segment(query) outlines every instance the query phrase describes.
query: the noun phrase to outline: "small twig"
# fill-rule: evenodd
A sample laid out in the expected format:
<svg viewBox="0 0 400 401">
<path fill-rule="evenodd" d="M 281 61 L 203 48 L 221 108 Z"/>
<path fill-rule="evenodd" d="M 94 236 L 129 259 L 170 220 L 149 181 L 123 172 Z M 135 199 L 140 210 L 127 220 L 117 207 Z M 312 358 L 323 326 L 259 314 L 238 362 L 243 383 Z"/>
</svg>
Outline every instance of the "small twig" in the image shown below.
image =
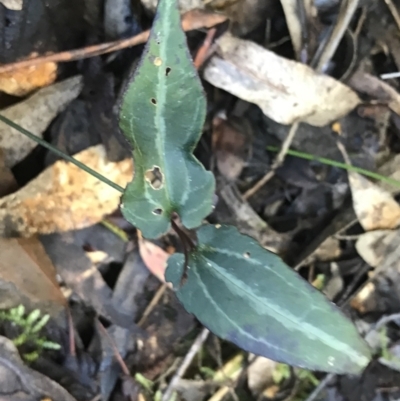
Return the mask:
<svg viewBox="0 0 400 401">
<path fill-rule="evenodd" d="M 342 155 L 343 159 L 344 159 L 346 164 L 351 165 L 352 165 L 352 163 L 350 158 L 343 144 L 338 140 L 337 139 L 336 144 L 337 146 Z"/>
<path fill-rule="evenodd" d="M 359 0 L 344 0 L 342 4 L 337 22 L 334 28 L 316 65 L 316 69 L 318 72 L 322 72 L 335 53 L 344 35 L 344 34 L 350 23 L 358 6 Z"/>
<path fill-rule="evenodd" d="M 69 343 L 69 347 L 70 355 L 75 358 L 76 356 L 76 347 L 74 333 L 74 329 L 72 317 L 70 310 L 71 309 L 67 306 L 66 311 L 67 309 L 68 321 Z"/>
<path fill-rule="evenodd" d="M 209 334 L 209 329 L 204 328 L 200 334 L 198 335 L 185 357 L 180 366 L 171 380 L 164 394 L 163 393 L 162 401 L 169 401 L 179 381 L 183 376 L 192 362 L 195 356 L 203 344 L 206 340 Z"/>
<path fill-rule="evenodd" d="M 274 175 L 276 170 L 283 162 L 297 131 L 300 124 L 296 122 L 291 126 L 289 131 L 275 160 L 269 172 L 260 180 L 252 187 L 243 194 L 243 199 L 247 200 L 252 196 L 271 179 Z"/>
<path fill-rule="evenodd" d="M 145 321 L 150 314 L 153 310 L 155 306 L 156 306 L 168 287 L 167 283 L 163 283 L 157 291 L 148 305 L 142 315 L 142 316 L 137 324 L 137 326 L 142 327 Z"/>
<path fill-rule="evenodd" d="M 130 377 L 130 372 L 123 359 L 118 350 L 117 346 L 116 346 L 114 341 L 106 329 L 98 319 L 97 323 L 101 330 L 105 335 L 108 339 L 113 350 L 114 354 L 115 357 L 122 370 L 124 375 Z"/>
<path fill-rule="evenodd" d="M 8 72 L 17 69 L 50 62 L 68 62 L 106 54 L 145 43 L 149 37 L 150 31 L 148 30 L 129 38 L 85 47 L 48 55 L 27 59 L 12 63 L 0 66 L 0 73 Z M 202 18 L 196 18 L 196 12 L 199 16 L 199 10 L 192 10 L 183 15 L 182 20 L 182 27 L 184 31 L 189 31 L 204 28 L 209 28 L 225 21 L 226 17 L 220 14 L 210 14 L 209 22 L 206 15 Z"/>
<path fill-rule="evenodd" d="M 304 401 L 314 401 L 317 397 L 319 394 L 335 376 L 336 375 L 332 373 L 325 375 L 324 379 L 322 379 L 318 385 L 312 392 Z"/>
<path fill-rule="evenodd" d="M 343 307 L 341 306 L 347 304 L 347 300 L 349 300 L 353 292 L 353 291 L 359 282 L 362 277 L 369 271 L 370 267 L 370 266 L 365 263 L 363 263 L 361 267 L 358 271 L 354 276 L 344 292 L 336 303 L 339 307 Z"/>
</svg>

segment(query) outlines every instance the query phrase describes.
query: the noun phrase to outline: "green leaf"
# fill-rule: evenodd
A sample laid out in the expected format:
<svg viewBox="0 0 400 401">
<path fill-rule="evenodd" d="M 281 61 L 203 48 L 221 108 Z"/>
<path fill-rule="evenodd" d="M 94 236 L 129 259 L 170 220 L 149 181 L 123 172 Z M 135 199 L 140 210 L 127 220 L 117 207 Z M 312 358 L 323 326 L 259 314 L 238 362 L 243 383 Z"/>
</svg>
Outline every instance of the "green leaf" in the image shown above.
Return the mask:
<svg viewBox="0 0 400 401">
<path fill-rule="evenodd" d="M 29 325 L 31 325 L 39 318 L 41 313 L 39 309 L 36 309 L 31 312 L 30 313 L 26 319 L 26 323 Z"/>
<path fill-rule="evenodd" d="M 179 288 L 184 262 L 184 255 L 176 254 L 169 258 L 166 274 L 166 280 L 173 283 L 179 299 L 187 310 L 192 313 L 211 331 L 222 338 L 231 341 L 247 351 L 289 364 L 310 369 L 341 373 L 358 373 L 367 365 L 371 357 L 369 348 L 359 335 L 354 326 L 335 305 L 330 302 L 318 291 L 291 269 L 277 256 L 261 247 L 255 240 L 238 232 L 236 228 L 227 226 L 203 226 L 198 231 L 198 245 L 189 255 L 187 281 Z"/>
<path fill-rule="evenodd" d="M 175 212 L 179 215 L 184 226 L 191 228 L 199 226 L 204 218 L 212 211 L 212 200 L 215 184 L 213 175 L 205 170 L 192 153 L 200 137 L 205 118 L 206 102 L 200 80 L 191 60 L 181 22 L 176 0 L 160 0 L 148 42 L 136 71 L 123 97 L 120 113 L 120 127 L 134 148 L 133 152 L 135 169 L 134 179 L 127 187 L 122 199 L 122 213 L 127 220 L 140 229 L 146 238 L 155 238 L 166 232 L 170 225 L 171 215 Z"/>
<path fill-rule="evenodd" d="M 43 316 L 42 317 L 33 327 L 31 331 L 34 333 L 36 333 L 40 331 L 48 322 L 50 318 L 50 315 L 47 314 Z"/>
</svg>

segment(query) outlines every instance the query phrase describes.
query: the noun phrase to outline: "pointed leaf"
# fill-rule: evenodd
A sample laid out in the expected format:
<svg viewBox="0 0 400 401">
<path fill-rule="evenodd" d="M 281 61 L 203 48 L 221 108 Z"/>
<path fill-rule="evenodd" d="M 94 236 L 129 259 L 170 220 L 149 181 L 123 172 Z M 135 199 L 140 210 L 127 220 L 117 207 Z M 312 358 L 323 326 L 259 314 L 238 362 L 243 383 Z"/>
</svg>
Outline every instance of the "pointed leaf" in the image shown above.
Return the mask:
<svg viewBox="0 0 400 401">
<path fill-rule="evenodd" d="M 214 176 L 205 170 L 192 153 L 199 139 L 205 118 L 206 102 L 200 81 L 189 54 L 185 36 L 183 32 L 176 0 L 161 0 L 154 21 L 150 36 L 138 67 L 123 97 L 120 115 L 120 127 L 134 148 L 135 175 L 133 181 L 128 185 L 122 200 L 122 212 L 127 220 L 139 228 L 147 238 L 156 238 L 168 230 L 172 213 L 178 213 L 184 225 L 189 228 L 197 227 L 210 212 L 212 207 L 212 195 L 214 191 Z"/>
<path fill-rule="evenodd" d="M 183 268 L 183 255 L 175 254 L 170 258 L 166 272 L 166 280 L 172 282 L 177 291 L 177 296 L 189 312 L 194 314 L 204 325 L 217 335 L 234 343 L 247 351 L 296 366 L 338 373 L 356 373 L 366 366 L 371 357 L 368 347 L 358 334 L 353 324 L 331 303 L 319 292 L 292 270 L 277 256 L 264 249 L 250 237 L 240 234 L 236 228 L 227 226 L 203 226 L 198 231 L 199 245 L 190 253 L 187 280 L 179 289 L 179 284 Z"/>
</svg>

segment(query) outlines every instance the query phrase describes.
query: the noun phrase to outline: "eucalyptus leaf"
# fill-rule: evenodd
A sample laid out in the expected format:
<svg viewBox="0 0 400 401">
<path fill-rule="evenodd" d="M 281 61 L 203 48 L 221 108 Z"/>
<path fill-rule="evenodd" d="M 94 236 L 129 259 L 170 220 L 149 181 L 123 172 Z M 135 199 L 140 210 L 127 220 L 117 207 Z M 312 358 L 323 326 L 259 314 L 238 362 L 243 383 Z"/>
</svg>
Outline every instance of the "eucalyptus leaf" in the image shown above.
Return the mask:
<svg viewBox="0 0 400 401">
<path fill-rule="evenodd" d="M 146 238 L 155 238 L 165 233 L 169 229 L 172 213 L 177 212 L 186 228 L 196 228 L 211 211 L 215 181 L 213 175 L 205 170 L 192 153 L 200 137 L 205 118 L 206 101 L 198 74 L 193 65 L 181 25 L 180 15 L 175 0 L 160 0 L 149 39 L 137 68 L 123 96 L 120 112 L 120 127 L 132 145 L 135 169 L 133 181 L 128 185 L 122 199 L 122 213 L 127 220 L 140 229 Z"/>
<path fill-rule="evenodd" d="M 247 351 L 289 364 L 310 369 L 339 373 L 358 373 L 367 365 L 371 358 L 370 350 L 353 325 L 338 308 L 300 276 L 287 266 L 278 256 L 266 250 L 250 237 L 240 234 L 236 228 L 227 226 L 210 226 L 202 226 L 197 232 L 198 244 L 189 254 L 187 279 L 181 287 L 180 282 L 184 267 L 184 258 L 182 254 L 176 254 L 169 258 L 166 274 L 166 280 L 172 283 L 180 300 L 188 312 L 192 313 L 211 331 L 222 338 L 230 341 Z"/>
</svg>

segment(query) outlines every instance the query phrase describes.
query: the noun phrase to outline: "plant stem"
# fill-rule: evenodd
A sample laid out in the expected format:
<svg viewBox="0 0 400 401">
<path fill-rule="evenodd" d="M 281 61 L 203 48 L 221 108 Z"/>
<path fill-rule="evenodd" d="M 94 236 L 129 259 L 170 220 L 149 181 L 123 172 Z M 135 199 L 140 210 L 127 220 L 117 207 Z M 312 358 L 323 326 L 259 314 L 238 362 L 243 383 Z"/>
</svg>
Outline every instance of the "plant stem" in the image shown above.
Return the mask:
<svg viewBox="0 0 400 401">
<path fill-rule="evenodd" d="M 353 166 L 349 164 L 344 163 L 322 157 L 312 155 L 312 154 L 305 153 L 289 149 L 286 153 L 290 155 L 308 160 L 314 160 L 324 164 L 355 172 L 359 173 L 377 180 L 385 182 L 392 185 L 400 188 L 400 181 L 382 175 L 362 168 Z M 267 150 L 275 152 L 279 150 L 277 147 L 269 146 L 268 145 Z"/>
<path fill-rule="evenodd" d="M 71 156 L 67 155 L 44 140 L 37 136 L 0 114 L 0 121 L 2 121 L 6 124 L 18 131 L 32 140 L 56 154 L 65 160 L 73 164 L 116 190 L 124 194 L 124 188 L 115 183 L 79 161 Z"/>
<path fill-rule="evenodd" d="M 184 267 L 180 282 L 180 287 L 186 282 L 187 278 L 187 274 L 189 259 L 189 249 L 192 250 L 195 246 L 192 241 L 186 233 L 182 230 L 180 228 L 175 222 L 172 217 L 171 221 L 171 225 L 174 230 L 178 235 L 182 243 L 184 251 L 184 259 L 185 257 Z"/>
</svg>

